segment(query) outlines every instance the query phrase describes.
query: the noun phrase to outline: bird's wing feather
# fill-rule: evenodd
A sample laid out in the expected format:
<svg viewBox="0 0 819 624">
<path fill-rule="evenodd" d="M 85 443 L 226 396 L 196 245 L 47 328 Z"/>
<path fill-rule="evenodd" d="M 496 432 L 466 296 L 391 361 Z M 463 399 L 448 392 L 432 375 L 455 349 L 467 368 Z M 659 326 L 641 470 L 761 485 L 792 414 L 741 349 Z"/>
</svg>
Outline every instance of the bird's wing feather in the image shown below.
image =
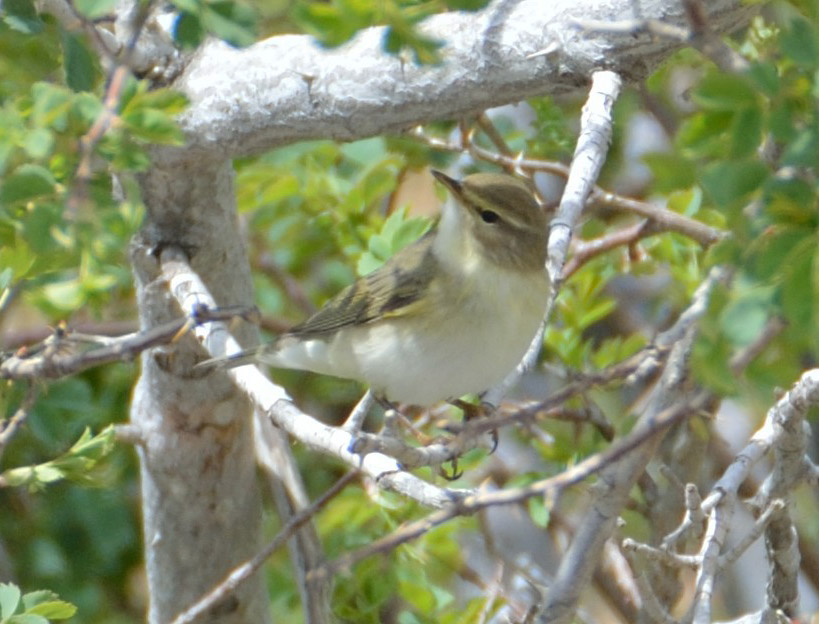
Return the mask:
<svg viewBox="0 0 819 624">
<path fill-rule="evenodd" d="M 434 265 L 437 261 L 432 251 L 432 231 L 401 251 L 379 268 L 350 285 L 333 298 L 314 315 L 289 331 L 288 335 L 300 337 L 324 334 L 346 326 L 363 324 L 383 318 L 401 316 L 417 310 L 435 272 Z"/>
</svg>

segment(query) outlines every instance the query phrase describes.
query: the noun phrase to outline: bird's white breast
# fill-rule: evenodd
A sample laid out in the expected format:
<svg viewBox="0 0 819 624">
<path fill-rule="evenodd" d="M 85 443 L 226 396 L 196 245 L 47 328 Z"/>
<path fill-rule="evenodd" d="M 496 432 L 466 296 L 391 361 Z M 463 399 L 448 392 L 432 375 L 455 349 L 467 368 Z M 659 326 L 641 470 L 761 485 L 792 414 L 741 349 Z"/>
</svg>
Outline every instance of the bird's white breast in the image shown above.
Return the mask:
<svg viewBox="0 0 819 624">
<path fill-rule="evenodd" d="M 548 286 L 545 274 L 522 275 L 485 262 L 473 266 L 434 298 L 447 297 L 446 305 L 438 305 L 424 311 L 422 320 L 416 315 L 390 317 L 363 325 L 344 328 L 331 337 L 285 343 L 276 355 L 272 364 L 361 380 L 392 401 L 423 405 L 482 391 L 503 380 L 521 360 L 541 321 L 548 296 Z"/>
</svg>

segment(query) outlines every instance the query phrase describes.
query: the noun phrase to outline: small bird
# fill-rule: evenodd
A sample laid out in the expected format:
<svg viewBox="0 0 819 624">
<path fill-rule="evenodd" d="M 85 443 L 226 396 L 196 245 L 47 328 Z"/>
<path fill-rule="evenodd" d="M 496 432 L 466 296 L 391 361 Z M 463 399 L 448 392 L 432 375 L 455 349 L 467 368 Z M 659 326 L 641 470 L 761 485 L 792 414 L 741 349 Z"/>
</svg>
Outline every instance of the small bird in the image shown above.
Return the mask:
<svg viewBox="0 0 819 624">
<path fill-rule="evenodd" d="M 379 268 L 344 289 L 315 314 L 272 343 L 202 363 L 231 367 L 260 362 L 276 367 L 303 370 L 362 381 L 382 400 L 424 406 L 485 390 L 503 380 L 521 360 L 544 315 L 550 283 L 545 267 L 548 228 L 546 216 L 525 183 L 509 175 L 478 172 L 459 181 L 437 171 L 431 172 L 449 191 L 453 200 L 444 205 L 439 223 L 417 241 L 403 249 Z"/>
</svg>

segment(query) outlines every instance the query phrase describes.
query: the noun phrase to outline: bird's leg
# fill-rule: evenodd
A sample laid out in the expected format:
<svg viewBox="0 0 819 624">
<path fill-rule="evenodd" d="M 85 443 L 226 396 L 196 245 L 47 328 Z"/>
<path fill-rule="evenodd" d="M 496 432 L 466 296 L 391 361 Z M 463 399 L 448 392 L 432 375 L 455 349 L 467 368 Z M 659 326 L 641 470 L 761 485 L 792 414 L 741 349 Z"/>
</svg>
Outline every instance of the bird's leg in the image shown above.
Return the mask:
<svg viewBox="0 0 819 624">
<path fill-rule="evenodd" d="M 395 438 L 399 437 L 396 433 L 399 425 L 406 429 L 418 443 L 425 445 L 429 444 L 432 440 L 431 438 L 415 428 L 415 427 L 408 417 L 392 403 L 382 395 L 375 394 L 374 397 L 376 402 L 384 409 L 385 419 L 384 434 Z"/>
<path fill-rule="evenodd" d="M 464 421 L 467 422 L 473 419 L 491 416 L 495 410 L 494 406 L 488 403 L 482 402 L 478 405 L 473 404 L 460 399 L 452 399 L 447 402 L 457 408 L 462 410 L 464 415 Z M 489 432 L 492 439 L 492 446 L 490 450 L 490 454 L 494 453 L 498 446 L 499 440 L 497 428 Z"/>
</svg>

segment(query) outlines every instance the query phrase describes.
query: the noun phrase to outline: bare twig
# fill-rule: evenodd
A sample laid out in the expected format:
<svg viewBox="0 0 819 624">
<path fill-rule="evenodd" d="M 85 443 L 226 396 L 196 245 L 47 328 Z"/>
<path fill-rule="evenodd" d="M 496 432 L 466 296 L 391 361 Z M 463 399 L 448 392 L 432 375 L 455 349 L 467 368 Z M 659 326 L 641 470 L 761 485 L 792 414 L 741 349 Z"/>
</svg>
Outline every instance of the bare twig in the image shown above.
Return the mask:
<svg viewBox="0 0 819 624">
<path fill-rule="evenodd" d="M 173 620 L 172 624 L 190 624 L 212 607 L 227 597 L 243 582 L 252 576 L 278 548 L 282 546 L 296 531 L 306 523 L 323 507 L 349 484 L 358 473 L 354 470 L 347 473 L 315 501 L 312 505 L 293 516 L 271 542 L 266 545 L 250 560 L 233 569 L 225 578 L 209 592 L 194 604 L 186 609 Z"/>
<path fill-rule="evenodd" d="M 367 390 L 360 400 L 355 406 L 342 426 L 343 429 L 351 433 L 359 432 L 368 413 L 375 401 L 375 397 L 371 391 Z"/>
<path fill-rule="evenodd" d="M 719 558 L 730 528 L 730 521 L 734 511 L 734 498 L 723 498 L 711 511 L 705 537 L 700 552 L 701 560 L 697 575 L 695 599 L 691 609 L 692 617 L 692 624 L 711 624 L 711 604 L 717 572 L 719 571 Z"/>
<path fill-rule="evenodd" d="M 577 240 L 573 247 L 573 253 L 563 270 L 562 279 L 566 280 L 590 260 L 617 247 L 634 245 L 640 240 L 657 233 L 660 229 L 655 221 L 644 220 L 634 224 L 592 240 Z"/>
<path fill-rule="evenodd" d="M 762 534 L 775 514 L 785 508 L 785 502 L 778 499 L 771 502 L 761 515 L 757 518 L 750 532 L 745 536 L 720 558 L 719 567 L 722 568 L 735 562 Z"/>
<path fill-rule="evenodd" d="M 14 414 L 7 420 L 0 423 L 0 459 L 1 459 L 6 446 L 25 421 L 36 399 L 37 394 L 34 384 L 30 384 L 20 404 Z"/>
<path fill-rule="evenodd" d="M 560 491 L 579 483 L 608 466 L 680 420 L 704 407 L 708 398 L 707 393 L 698 393 L 686 405 L 678 404 L 657 414 L 651 421 L 635 428 L 629 435 L 617 441 L 605 450 L 586 459 L 556 476 L 538 481 L 523 487 L 471 494 L 417 521 L 405 525 L 394 532 L 364 547 L 346 554 L 326 564 L 312 573 L 316 575 L 330 575 L 343 569 L 347 569 L 357 562 L 372 555 L 389 551 L 401 544 L 417 538 L 432 529 L 458 516 L 471 514 L 491 506 L 515 504 L 540 495 L 551 501 Z"/>
<path fill-rule="evenodd" d="M 22 350 L 0 362 L 0 379 L 53 379 L 75 374 L 98 365 L 118 361 L 130 361 L 143 351 L 155 346 L 172 342 L 197 322 L 231 319 L 237 315 L 238 310 L 225 308 L 221 310 L 201 308 L 194 310 L 192 319 L 181 318 L 151 329 L 116 338 L 101 336 L 88 336 L 81 333 L 58 329 L 40 345 Z M 88 341 L 103 345 L 77 353 L 78 346 Z"/>
</svg>

